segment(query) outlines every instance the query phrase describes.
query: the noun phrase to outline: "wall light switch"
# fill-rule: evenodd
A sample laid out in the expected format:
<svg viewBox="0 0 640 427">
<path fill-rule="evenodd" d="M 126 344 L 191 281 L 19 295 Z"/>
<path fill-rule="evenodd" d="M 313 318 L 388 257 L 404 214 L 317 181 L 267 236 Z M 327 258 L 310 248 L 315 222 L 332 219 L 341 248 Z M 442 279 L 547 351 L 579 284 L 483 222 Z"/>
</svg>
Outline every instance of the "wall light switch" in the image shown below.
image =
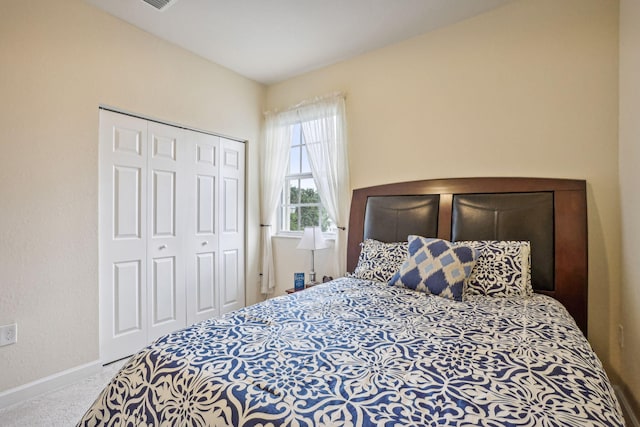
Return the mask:
<svg viewBox="0 0 640 427">
<path fill-rule="evenodd" d="M 16 343 L 17 341 L 17 323 L 8 325 L 0 326 L 0 346 L 4 346 Z"/>
</svg>

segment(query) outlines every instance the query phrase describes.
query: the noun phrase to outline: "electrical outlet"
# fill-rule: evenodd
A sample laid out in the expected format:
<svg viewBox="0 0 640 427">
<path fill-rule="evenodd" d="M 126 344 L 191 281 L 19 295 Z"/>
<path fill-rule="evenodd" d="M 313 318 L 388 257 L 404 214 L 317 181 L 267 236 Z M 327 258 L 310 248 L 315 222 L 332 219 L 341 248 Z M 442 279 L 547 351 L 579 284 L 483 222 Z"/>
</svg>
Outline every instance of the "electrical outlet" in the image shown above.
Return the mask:
<svg viewBox="0 0 640 427">
<path fill-rule="evenodd" d="M 624 348 L 624 329 L 622 324 L 619 324 L 618 327 L 618 342 L 619 346 L 621 349 Z"/>
<path fill-rule="evenodd" d="M 0 346 L 4 346 L 16 343 L 17 341 L 17 323 L 3 326 L 0 327 Z"/>
</svg>

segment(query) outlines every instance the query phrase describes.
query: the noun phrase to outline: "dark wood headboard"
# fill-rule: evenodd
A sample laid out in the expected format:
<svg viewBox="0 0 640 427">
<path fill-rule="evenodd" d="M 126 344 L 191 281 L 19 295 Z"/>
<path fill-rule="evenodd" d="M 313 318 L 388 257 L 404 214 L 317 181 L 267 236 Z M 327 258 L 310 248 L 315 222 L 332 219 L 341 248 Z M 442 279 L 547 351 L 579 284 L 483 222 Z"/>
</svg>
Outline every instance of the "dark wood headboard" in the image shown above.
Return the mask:
<svg viewBox="0 0 640 427">
<path fill-rule="evenodd" d="M 588 277 L 587 242 L 586 181 L 580 180 L 537 178 L 458 178 L 415 181 L 374 186 L 354 190 L 351 205 L 347 254 L 347 270 L 352 272 L 357 263 L 361 242 L 367 237 L 385 241 L 404 241 L 410 233 L 449 240 L 528 240 L 532 242 L 532 274 L 535 291 L 549 295 L 560 301 L 572 315 L 586 337 L 587 330 Z M 385 209 L 385 202 L 393 207 Z M 393 213 L 384 215 L 386 210 Z"/>
</svg>

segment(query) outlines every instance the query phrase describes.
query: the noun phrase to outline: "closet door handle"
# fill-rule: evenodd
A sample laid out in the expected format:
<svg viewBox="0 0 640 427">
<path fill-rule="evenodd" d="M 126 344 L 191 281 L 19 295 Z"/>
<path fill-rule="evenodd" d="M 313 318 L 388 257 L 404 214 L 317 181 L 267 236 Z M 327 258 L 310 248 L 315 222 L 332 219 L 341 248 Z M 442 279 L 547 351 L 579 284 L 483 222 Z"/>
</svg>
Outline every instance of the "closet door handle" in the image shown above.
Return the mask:
<svg viewBox="0 0 640 427">
<path fill-rule="evenodd" d="M 206 240 L 202 242 L 202 246 L 204 246 L 208 245 L 208 240 L 207 242 Z"/>
<path fill-rule="evenodd" d="M 160 244 L 159 249 L 162 250 L 167 248 L 167 245 L 165 244 L 161 245 Z"/>
</svg>

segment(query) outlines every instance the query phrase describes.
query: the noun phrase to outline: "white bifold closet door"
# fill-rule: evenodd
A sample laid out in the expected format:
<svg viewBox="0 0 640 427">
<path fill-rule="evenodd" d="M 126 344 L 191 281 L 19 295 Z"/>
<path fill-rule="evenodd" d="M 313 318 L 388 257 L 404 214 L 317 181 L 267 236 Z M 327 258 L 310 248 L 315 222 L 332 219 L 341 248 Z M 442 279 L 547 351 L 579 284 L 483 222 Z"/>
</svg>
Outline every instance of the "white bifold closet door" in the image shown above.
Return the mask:
<svg viewBox="0 0 640 427">
<path fill-rule="evenodd" d="M 191 217 L 186 220 L 188 254 L 187 283 L 191 285 L 187 289 L 187 320 L 189 324 L 244 307 L 244 219 L 245 215 L 244 204 L 245 175 L 244 164 L 244 144 L 223 138 L 213 138 L 209 134 L 193 133 L 187 156 L 189 162 L 187 176 L 189 184 L 187 189 L 188 205 L 194 208 L 190 213 Z"/>
<path fill-rule="evenodd" d="M 219 201 L 220 211 L 219 243 L 220 253 L 220 307 L 221 313 L 226 313 L 243 307 L 245 298 L 244 291 L 244 246 L 238 243 L 244 241 L 244 190 L 245 186 L 244 157 L 244 144 L 240 145 L 229 140 L 222 140 L 220 152 L 220 197 Z"/>
<path fill-rule="evenodd" d="M 100 109 L 100 354 L 104 363 L 130 355 L 157 338 L 192 323 L 244 306 L 244 143 Z"/>
<path fill-rule="evenodd" d="M 140 198 L 147 201 L 147 242 L 146 246 L 147 276 L 146 284 L 148 329 L 147 339 L 151 340 L 186 326 L 185 264 L 186 256 L 184 249 L 185 234 L 181 226 L 186 220 L 184 186 L 177 187 L 182 174 L 181 165 L 178 161 L 183 156 L 184 150 L 189 143 L 188 136 L 182 129 L 153 122 L 148 122 L 147 133 L 148 148 L 147 165 L 147 195 Z M 119 193 L 117 190 L 114 194 L 115 201 Z"/>
</svg>

